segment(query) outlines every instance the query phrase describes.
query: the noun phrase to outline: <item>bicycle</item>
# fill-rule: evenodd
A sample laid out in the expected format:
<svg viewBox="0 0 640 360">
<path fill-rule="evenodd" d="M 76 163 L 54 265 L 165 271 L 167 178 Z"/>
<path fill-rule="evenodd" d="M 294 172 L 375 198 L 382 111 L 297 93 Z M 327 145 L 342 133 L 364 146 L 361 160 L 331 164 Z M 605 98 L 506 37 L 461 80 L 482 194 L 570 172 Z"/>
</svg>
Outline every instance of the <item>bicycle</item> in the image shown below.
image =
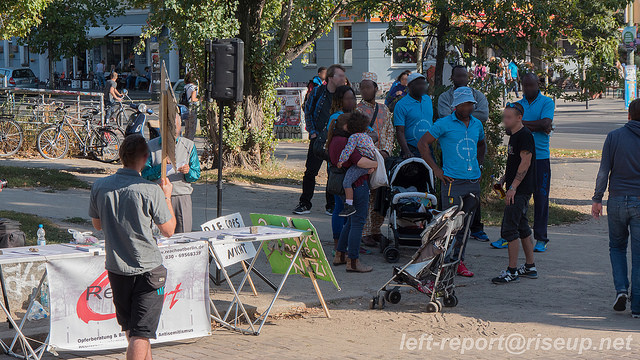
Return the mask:
<svg viewBox="0 0 640 360">
<path fill-rule="evenodd" d="M 133 104 L 133 100 L 128 96 L 128 92 L 125 88 L 123 91 L 123 101 L 117 101 L 115 104 L 111 105 L 113 110 L 109 119 L 106 119 L 106 124 L 113 123 L 115 127 L 116 127 L 122 130 L 126 128 L 130 117 L 133 112 L 129 107 L 125 107 L 124 101 L 126 100 L 128 103 Z"/>
<path fill-rule="evenodd" d="M 84 156 L 91 154 L 99 161 L 108 163 L 119 160 L 119 148 L 121 140 L 117 134 L 108 127 L 97 126 L 92 123 L 90 118 L 84 118 L 84 124 L 82 127 L 86 133 L 84 137 L 75 129 L 78 125 L 73 125 L 70 121 L 72 118 L 65 113 L 57 124 L 43 128 L 37 136 L 37 148 L 39 152 L 44 158 L 51 159 L 59 159 L 65 157 L 69 150 L 69 136 L 64 129 L 65 125 L 69 127 L 76 138 L 79 146 Z"/>
<path fill-rule="evenodd" d="M 0 156 L 4 157 L 13 155 L 18 152 L 22 145 L 23 141 L 23 134 L 22 127 L 15 121 L 11 115 L 0 115 Z"/>
</svg>

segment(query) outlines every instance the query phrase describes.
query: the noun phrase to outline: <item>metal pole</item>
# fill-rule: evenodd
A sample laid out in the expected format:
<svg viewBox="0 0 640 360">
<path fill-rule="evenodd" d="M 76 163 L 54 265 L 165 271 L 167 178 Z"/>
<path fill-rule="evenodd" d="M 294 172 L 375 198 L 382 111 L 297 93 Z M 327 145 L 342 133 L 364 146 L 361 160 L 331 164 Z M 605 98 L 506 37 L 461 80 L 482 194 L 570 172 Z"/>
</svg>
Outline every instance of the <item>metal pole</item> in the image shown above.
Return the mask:
<svg viewBox="0 0 640 360">
<path fill-rule="evenodd" d="M 224 110 L 224 106 L 223 101 L 218 101 L 219 120 L 218 149 L 218 167 L 217 190 L 217 217 L 222 216 L 222 169 L 223 163 L 222 159 L 223 153 L 223 126 Z"/>
<path fill-rule="evenodd" d="M 634 3 L 632 2 L 633 3 L 629 3 L 627 10 L 627 25 L 630 26 L 634 26 L 634 8 L 633 10 Z M 628 52 L 627 57 L 627 65 L 634 65 L 634 53 L 633 48 Z"/>
</svg>

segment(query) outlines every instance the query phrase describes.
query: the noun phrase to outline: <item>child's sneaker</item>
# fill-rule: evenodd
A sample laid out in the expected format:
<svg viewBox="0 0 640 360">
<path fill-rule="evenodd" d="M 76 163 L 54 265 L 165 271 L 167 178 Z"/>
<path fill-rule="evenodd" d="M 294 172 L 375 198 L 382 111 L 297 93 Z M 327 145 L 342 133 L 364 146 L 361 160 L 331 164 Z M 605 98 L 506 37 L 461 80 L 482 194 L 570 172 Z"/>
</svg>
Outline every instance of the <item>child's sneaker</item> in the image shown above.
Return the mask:
<svg viewBox="0 0 640 360">
<path fill-rule="evenodd" d="M 523 265 L 519 267 L 517 272 L 519 276 L 532 279 L 537 279 L 538 275 L 537 270 L 535 266 L 528 268 L 523 264 Z"/>
<path fill-rule="evenodd" d="M 497 284 L 505 284 L 519 281 L 518 270 L 514 273 L 508 272 L 510 271 L 503 270 L 499 276 L 492 279 L 492 283 Z"/>
<path fill-rule="evenodd" d="M 344 217 L 348 217 L 354 214 L 355 214 L 356 210 L 354 206 L 352 205 L 345 204 L 344 209 L 340 212 L 339 216 Z"/>
</svg>

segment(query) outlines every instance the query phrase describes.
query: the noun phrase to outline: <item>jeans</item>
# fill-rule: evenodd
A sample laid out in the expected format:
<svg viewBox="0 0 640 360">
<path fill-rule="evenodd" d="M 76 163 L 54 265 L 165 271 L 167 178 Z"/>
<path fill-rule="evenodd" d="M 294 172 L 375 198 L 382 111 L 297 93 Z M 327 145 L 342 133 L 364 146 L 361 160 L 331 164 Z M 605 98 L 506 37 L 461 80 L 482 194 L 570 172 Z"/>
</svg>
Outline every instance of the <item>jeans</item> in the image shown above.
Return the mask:
<svg viewBox="0 0 640 360">
<path fill-rule="evenodd" d="M 477 209 L 476 207 L 476 212 L 473 221 L 470 225 L 470 233 L 474 233 L 484 231 L 484 227 L 482 222 L 481 219 L 482 215 L 481 214 L 481 204 L 479 203 Z"/>
<path fill-rule="evenodd" d="M 96 79 L 97 78 L 100 88 L 103 88 L 105 84 L 105 79 L 104 72 L 96 72 L 95 75 Z"/>
<path fill-rule="evenodd" d="M 113 113 L 115 102 L 110 102 L 112 101 L 105 100 L 104 106 L 105 112 L 105 122 L 108 122 L 110 119 Z"/>
<path fill-rule="evenodd" d="M 140 84 L 143 83 L 149 84 L 149 80 L 145 77 L 141 76 L 137 76 L 139 77 L 136 77 L 134 89 L 139 89 Z"/>
<path fill-rule="evenodd" d="M 359 257 L 360 247 L 364 225 L 367 217 L 370 191 L 368 182 L 366 181 L 361 185 L 354 188 L 354 206 L 356 210 L 355 214 L 349 216 L 343 228 L 338 242 L 337 251 L 343 252 L 347 252 L 348 258 L 353 259 L 358 259 Z"/>
<path fill-rule="evenodd" d="M 631 283 L 631 307 L 632 313 L 640 314 L 640 197 L 634 196 L 620 196 L 618 197 L 609 197 L 607 205 L 609 233 L 609 249 L 614 285 L 617 293 L 628 293 L 629 284 L 627 262 L 627 247 L 629 236 L 631 237 L 631 254 L 632 260 Z"/>
<path fill-rule="evenodd" d="M 132 75 L 130 75 L 126 77 L 126 88 L 128 89 L 132 89 L 130 88 L 134 87 L 135 83 L 137 77 Z"/>
<path fill-rule="evenodd" d="M 536 240 L 548 242 L 547 229 L 549 213 L 549 197 L 551 172 L 549 159 L 540 159 L 536 161 L 536 187 L 533 195 L 534 203 L 534 222 L 533 227 L 534 237 Z"/>
<path fill-rule="evenodd" d="M 321 167 L 324 161 L 313 154 L 313 145 L 318 137 L 311 139 L 308 150 L 305 166 L 305 171 L 302 183 L 302 193 L 299 200 L 300 204 L 304 205 L 310 208 L 312 207 L 311 200 L 314 194 L 316 182 L 316 178 Z M 331 208 L 335 207 L 333 195 L 326 193 L 326 207 Z"/>
<path fill-rule="evenodd" d="M 333 195 L 334 197 L 335 206 L 332 215 L 331 223 L 332 227 L 333 239 L 336 240 L 340 238 L 340 235 L 344 227 L 346 218 L 339 216 L 340 212 L 344 209 L 344 199 L 337 195 Z"/>
</svg>

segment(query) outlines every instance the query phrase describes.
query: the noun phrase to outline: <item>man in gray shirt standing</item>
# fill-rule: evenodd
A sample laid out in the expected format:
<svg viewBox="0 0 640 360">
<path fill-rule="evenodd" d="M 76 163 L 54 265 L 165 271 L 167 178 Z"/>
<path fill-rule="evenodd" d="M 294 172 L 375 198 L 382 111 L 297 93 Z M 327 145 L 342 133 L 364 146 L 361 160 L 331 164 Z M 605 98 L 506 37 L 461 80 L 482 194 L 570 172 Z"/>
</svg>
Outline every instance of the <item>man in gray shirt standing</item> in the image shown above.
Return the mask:
<svg viewBox="0 0 640 360">
<path fill-rule="evenodd" d="M 608 182 L 609 186 L 609 194 L 607 206 L 609 235 L 609 252 L 614 285 L 617 294 L 613 306 L 614 311 L 624 311 L 629 297 L 629 286 L 627 252 L 629 237 L 631 241 L 632 268 L 631 273 L 631 310 L 633 318 L 640 318 L 640 158 L 637 153 L 640 148 L 640 98 L 630 102 L 628 116 L 629 121 L 622 127 L 609 133 L 603 146 L 602 155 L 599 171 L 597 175 L 595 191 L 592 201 L 592 216 L 597 219 L 602 213 L 602 201 Z"/>
<path fill-rule="evenodd" d="M 145 139 L 139 135 L 129 135 L 120 145 L 120 158 L 124 166 L 115 174 L 96 181 L 92 187 L 90 200 L 89 215 L 95 228 L 103 231 L 105 238 L 106 261 L 104 266 L 108 272 L 118 322 L 126 333 L 129 343 L 127 350 L 127 359 L 151 359 L 150 338 L 156 338 L 156 332 L 164 301 L 164 285 L 166 278 L 166 269 L 162 264 L 162 256 L 152 234 L 152 223 L 156 224 L 164 236 L 170 236 L 174 233 L 176 222 L 171 205 L 172 184 L 166 178 L 159 186 L 142 178 L 140 173 L 146 162 L 149 152 Z"/>
</svg>

